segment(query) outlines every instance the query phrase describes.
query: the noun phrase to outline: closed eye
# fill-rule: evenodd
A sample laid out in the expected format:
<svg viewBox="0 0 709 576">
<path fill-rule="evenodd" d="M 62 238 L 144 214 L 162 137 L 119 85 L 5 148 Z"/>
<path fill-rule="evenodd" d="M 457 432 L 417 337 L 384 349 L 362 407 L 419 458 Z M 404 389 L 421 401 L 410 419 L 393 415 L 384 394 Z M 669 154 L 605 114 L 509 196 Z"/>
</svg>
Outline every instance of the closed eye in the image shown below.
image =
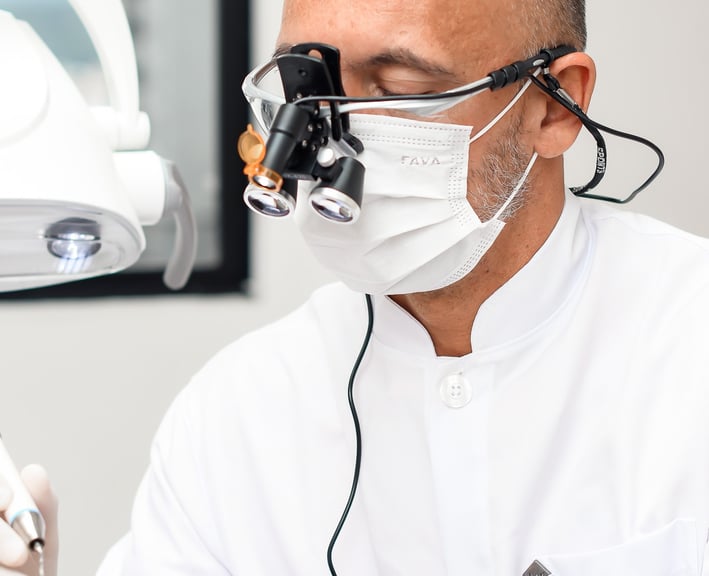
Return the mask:
<svg viewBox="0 0 709 576">
<path fill-rule="evenodd" d="M 393 97 L 395 96 L 400 97 L 405 96 L 429 94 L 434 94 L 438 92 L 432 90 L 424 91 L 398 91 L 390 90 L 381 86 L 376 86 L 374 89 L 375 96 L 389 97 Z"/>
<path fill-rule="evenodd" d="M 456 84 L 448 82 L 444 83 L 419 74 L 404 70 L 392 69 L 388 69 L 372 75 L 370 82 L 371 91 L 378 96 L 391 96 L 398 97 L 403 96 L 436 94 L 444 90 L 454 87 Z"/>
</svg>

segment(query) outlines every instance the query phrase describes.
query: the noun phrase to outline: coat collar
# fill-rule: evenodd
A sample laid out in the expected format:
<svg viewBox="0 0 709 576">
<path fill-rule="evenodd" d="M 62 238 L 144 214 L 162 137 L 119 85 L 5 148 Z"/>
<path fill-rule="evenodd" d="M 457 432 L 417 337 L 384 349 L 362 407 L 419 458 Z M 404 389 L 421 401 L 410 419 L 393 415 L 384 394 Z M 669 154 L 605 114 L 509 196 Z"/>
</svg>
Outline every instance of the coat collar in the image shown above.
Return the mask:
<svg viewBox="0 0 709 576">
<path fill-rule="evenodd" d="M 591 256 L 593 241 L 584 218 L 580 200 L 567 192 L 564 208 L 558 222 L 547 240 L 527 264 L 483 303 L 475 319 L 471 335 L 472 354 L 505 346 L 525 338 L 542 328 L 568 300 L 582 281 Z M 377 296 L 375 300 L 375 321 L 374 334 L 378 340 L 391 347 L 416 355 L 435 356 L 433 344 L 426 330 L 416 319 L 386 296 Z"/>
</svg>

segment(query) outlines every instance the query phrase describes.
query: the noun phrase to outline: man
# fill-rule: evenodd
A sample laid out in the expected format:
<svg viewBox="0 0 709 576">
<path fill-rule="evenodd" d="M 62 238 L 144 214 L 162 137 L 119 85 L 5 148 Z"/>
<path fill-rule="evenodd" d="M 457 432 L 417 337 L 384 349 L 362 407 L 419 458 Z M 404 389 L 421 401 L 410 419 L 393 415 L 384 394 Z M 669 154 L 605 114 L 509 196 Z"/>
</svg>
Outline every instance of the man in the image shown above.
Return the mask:
<svg viewBox="0 0 709 576">
<path fill-rule="evenodd" d="M 310 575 L 331 573 L 397 575 L 529 574 L 699 576 L 709 523 L 708 388 L 704 347 L 709 316 L 709 243 L 644 217 L 620 212 L 565 191 L 562 156 L 581 130 L 579 118 L 536 86 L 524 81 L 462 101 L 439 118 L 420 119 L 399 111 L 352 118 L 353 134 L 362 136 L 367 183 L 360 221 L 350 228 L 322 227 L 298 203 L 298 224 L 317 255 L 356 290 L 338 284 L 320 289 L 303 307 L 277 323 L 249 335 L 218 354 L 175 401 L 157 434 L 150 468 L 136 498 L 131 532 L 110 551 L 98 574 Z M 514 0 L 387 0 L 286 0 L 280 39 L 281 52 L 304 41 L 330 44 L 340 49 L 345 93 L 354 96 L 437 93 L 483 78 L 491 71 L 563 44 L 582 51 L 585 41 L 582 2 Z M 549 70 L 580 109 L 588 108 L 596 72 L 591 58 L 578 50 L 554 59 Z M 357 447 L 346 393 L 351 378 L 361 427 L 362 455 L 356 494 L 345 515 Z M 479 230 L 467 207 L 482 221 L 505 221 L 504 227 L 474 238 L 475 256 L 455 251 L 475 235 L 459 237 L 461 214 L 470 230 Z M 401 167 L 377 165 L 377 139 L 383 141 L 381 156 L 415 142 L 426 153 L 398 155 Z M 443 146 L 441 190 L 422 166 L 435 166 L 430 146 Z M 461 161 L 468 205 L 445 200 L 459 186 Z M 368 308 L 363 292 L 373 292 L 373 330 L 368 340 Z M 403 184 L 377 188 L 391 173 Z M 469 156 L 454 162 L 446 155 L 463 148 Z M 7 565 L 25 559 L 4 551 Z M 436 218 L 441 204 L 456 208 Z"/>
</svg>

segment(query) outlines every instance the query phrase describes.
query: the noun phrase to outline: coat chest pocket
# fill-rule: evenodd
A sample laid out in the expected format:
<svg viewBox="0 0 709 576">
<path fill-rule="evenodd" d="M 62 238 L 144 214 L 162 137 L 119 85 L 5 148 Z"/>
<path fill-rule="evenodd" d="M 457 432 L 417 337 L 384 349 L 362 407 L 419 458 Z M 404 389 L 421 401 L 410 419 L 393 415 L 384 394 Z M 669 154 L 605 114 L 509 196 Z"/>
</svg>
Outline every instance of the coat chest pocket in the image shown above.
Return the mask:
<svg viewBox="0 0 709 576">
<path fill-rule="evenodd" d="M 532 566 L 525 574 L 540 576 L 547 574 L 557 576 L 709 576 L 709 565 L 702 569 L 707 540 L 707 524 L 681 518 L 654 532 L 639 537 L 621 545 L 587 553 L 570 555 L 540 555 L 537 559 L 537 564 Z"/>
</svg>

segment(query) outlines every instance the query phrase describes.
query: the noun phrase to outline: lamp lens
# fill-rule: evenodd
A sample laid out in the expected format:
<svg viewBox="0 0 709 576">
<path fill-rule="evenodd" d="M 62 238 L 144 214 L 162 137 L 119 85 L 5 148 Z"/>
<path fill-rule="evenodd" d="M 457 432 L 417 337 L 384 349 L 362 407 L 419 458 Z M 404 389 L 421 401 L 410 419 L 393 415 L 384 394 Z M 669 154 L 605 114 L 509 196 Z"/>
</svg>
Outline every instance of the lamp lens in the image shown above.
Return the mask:
<svg viewBox="0 0 709 576">
<path fill-rule="evenodd" d="M 50 253 L 61 259 L 76 260 L 89 258 L 94 255 L 100 250 L 101 246 L 98 224 L 94 221 L 81 218 L 68 218 L 51 225 L 46 232 L 47 246 Z"/>
<path fill-rule="evenodd" d="M 254 182 L 259 186 L 267 190 L 276 190 L 278 187 L 278 183 L 268 176 L 259 174 L 255 174 L 253 177 Z"/>
</svg>

